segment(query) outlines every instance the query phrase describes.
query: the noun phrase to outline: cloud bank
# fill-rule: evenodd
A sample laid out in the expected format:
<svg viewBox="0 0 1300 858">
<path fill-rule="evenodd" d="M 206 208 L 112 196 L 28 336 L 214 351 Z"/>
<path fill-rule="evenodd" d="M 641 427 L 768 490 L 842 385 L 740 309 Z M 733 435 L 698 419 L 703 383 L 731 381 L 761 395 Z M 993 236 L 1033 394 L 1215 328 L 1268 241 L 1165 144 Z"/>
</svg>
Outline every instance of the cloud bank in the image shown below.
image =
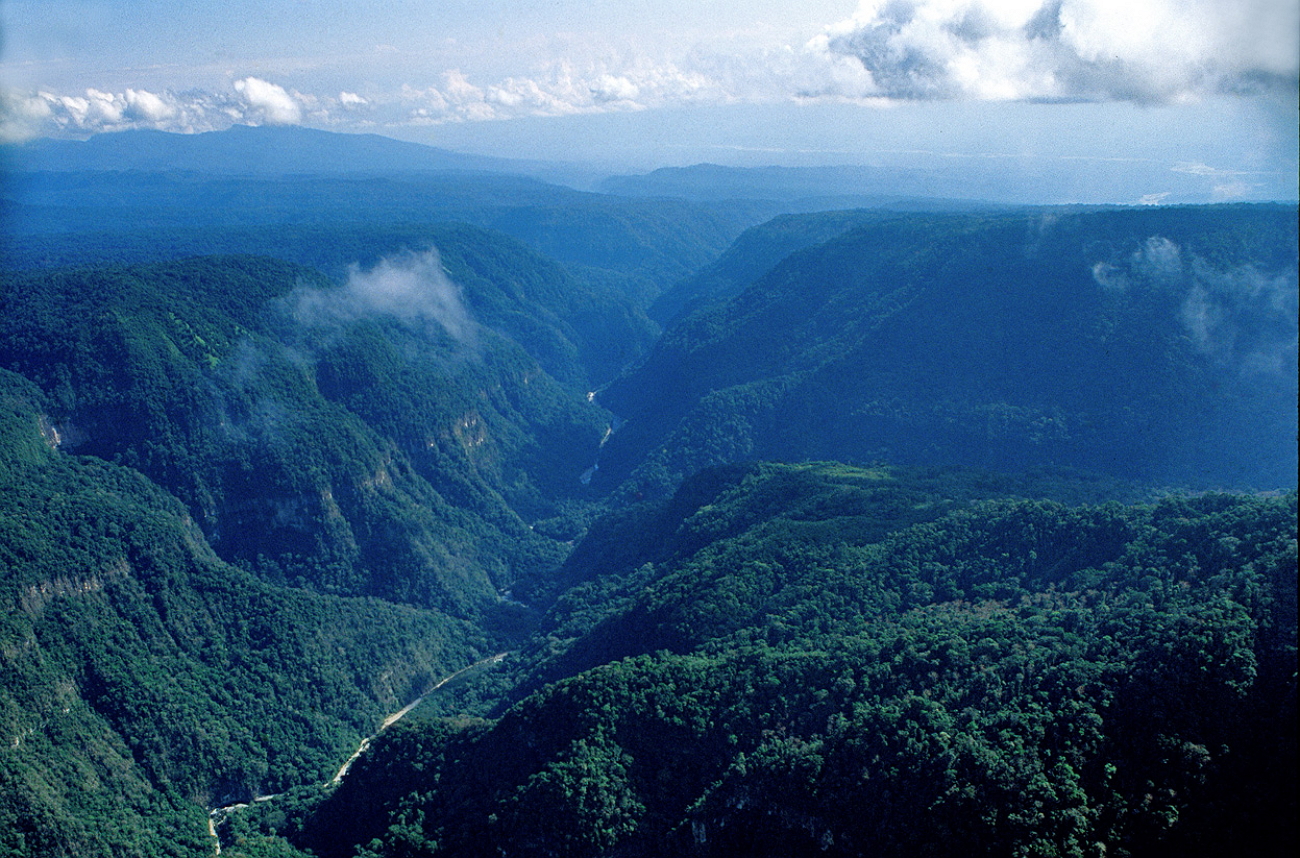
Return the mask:
<svg viewBox="0 0 1300 858">
<path fill-rule="evenodd" d="M 977 101 L 1183 103 L 1213 96 L 1266 96 L 1294 101 L 1300 82 L 1300 0 L 863 0 L 855 14 L 802 44 L 719 39 L 664 47 L 657 53 L 580 45 L 540 64 L 521 55 L 514 73 L 457 67 L 439 69 L 411 59 L 401 76 L 364 88 L 337 79 L 329 91 L 303 91 L 251 75 L 234 80 L 228 90 L 107 91 L 10 93 L 3 101 L 4 136 L 78 135 L 140 127 L 183 132 L 220 130 L 235 124 L 308 124 L 316 127 L 361 130 L 694 106 L 820 101 L 887 104 L 898 101 L 973 100 Z"/>
<path fill-rule="evenodd" d="M 278 125 L 297 124 L 305 118 L 305 105 L 316 101 L 310 96 L 288 90 L 253 76 L 234 81 L 230 92 L 215 93 L 199 90 L 154 92 L 132 89 L 117 93 L 90 88 L 77 95 L 58 94 L 45 91 L 30 93 L 7 93 L 0 101 L 0 123 L 4 138 L 15 139 L 43 135 L 79 135 L 133 129 L 150 129 L 188 133 L 225 129 L 235 124 L 258 125 Z"/>
<path fill-rule="evenodd" d="M 753 96 L 753 87 L 680 68 L 672 62 L 655 63 L 639 59 L 624 67 L 595 62 L 579 70 L 563 60 L 532 76 L 512 76 L 492 81 L 475 80 L 457 68 L 440 73 L 431 86 L 403 85 L 395 91 L 362 93 L 344 90 L 335 94 L 318 95 L 289 89 L 253 76 L 236 80 L 228 93 L 197 90 L 154 92 L 129 89 L 119 94 L 93 89 L 73 95 L 43 91 L 7 94 L 0 108 L 6 138 L 13 139 L 43 135 L 68 136 L 141 128 L 189 133 L 222 130 L 232 125 L 305 124 L 325 128 L 367 129 L 513 119 L 528 116 L 556 116 L 651 109 L 670 105 L 717 104 L 738 100 L 734 93 L 748 91 Z"/>
<path fill-rule="evenodd" d="M 939 0 L 864 0 L 853 18 L 833 26 L 811 44 L 812 50 L 855 61 L 865 75 L 841 95 L 915 100 L 950 99 L 1049 101 L 1130 101 L 1140 103 L 1172 103 L 1215 94 L 1255 94 L 1296 90 L 1300 60 L 1300 2 L 1294 0 Z"/>
</svg>

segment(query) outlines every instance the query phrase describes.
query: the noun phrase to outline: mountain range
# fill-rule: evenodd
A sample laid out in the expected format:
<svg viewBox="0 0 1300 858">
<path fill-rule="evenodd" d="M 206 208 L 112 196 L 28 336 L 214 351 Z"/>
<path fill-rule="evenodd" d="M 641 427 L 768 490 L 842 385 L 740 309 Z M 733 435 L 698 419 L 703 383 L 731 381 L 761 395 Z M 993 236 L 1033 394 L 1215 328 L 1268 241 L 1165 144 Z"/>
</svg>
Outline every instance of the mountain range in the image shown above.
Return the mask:
<svg viewBox="0 0 1300 858">
<path fill-rule="evenodd" d="M 821 193 L 853 172 L 726 171 L 706 166 L 573 189 L 526 165 L 484 161 L 375 138 L 290 129 L 237 129 L 217 135 L 130 134 L 26 145 L 3 188 L 5 234 L 0 308 L 0 855 L 366 858 L 424 855 L 1153 855 L 1292 854 L 1296 843 L 1297 210 L 1294 205 L 1110 208 L 988 206 L 892 195 Z"/>
</svg>

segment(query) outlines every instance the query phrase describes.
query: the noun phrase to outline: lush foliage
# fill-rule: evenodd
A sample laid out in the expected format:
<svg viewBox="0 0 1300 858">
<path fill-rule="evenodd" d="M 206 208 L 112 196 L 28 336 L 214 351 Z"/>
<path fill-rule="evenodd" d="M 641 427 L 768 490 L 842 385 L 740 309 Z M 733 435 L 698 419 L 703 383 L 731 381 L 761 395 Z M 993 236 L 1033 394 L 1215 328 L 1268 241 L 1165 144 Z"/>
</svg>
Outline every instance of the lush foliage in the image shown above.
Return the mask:
<svg viewBox="0 0 1300 858">
<path fill-rule="evenodd" d="M 90 268 L 9 278 L 0 288 L 0 364 L 33 380 L 50 396 L 50 421 L 63 446 L 135 468 L 180 498 L 221 555 L 275 580 L 342 594 L 364 594 L 462 612 L 489 601 L 516 576 L 562 557 L 558 544 L 531 531 L 519 516 L 547 517 L 552 500 L 579 491 L 578 477 L 593 459 L 605 422 L 579 391 L 556 384 L 515 342 L 475 323 L 470 310 L 451 329 L 431 314 L 365 303 L 373 298 L 355 288 L 332 284 L 304 269 L 263 258 L 202 258 L 139 268 Z M 526 315 L 502 290 L 486 315 Z"/>
<path fill-rule="evenodd" d="M 862 225 L 898 217 L 892 212 L 866 209 L 795 215 L 784 215 L 750 228 L 740 235 L 718 259 L 694 275 L 679 282 L 657 298 L 650 308 L 651 315 L 663 324 L 668 324 L 711 303 L 733 298 L 792 253 L 826 242 Z"/>
<path fill-rule="evenodd" d="M 382 224 L 388 229 L 453 221 L 503 231 L 567 266 L 588 270 L 602 283 L 647 304 L 668 284 L 707 264 L 742 231 L 782 210 L 767 203 L 704 204 L 678 200 L 634 199 L 587 193 L 518 176 L 450 171 L 271 176 L 155 171 L 17 173 L 1 189 L 10 216 L 3 256 L 9 268 L 50 267 L 110 261 L 132 263 L 173 258 L 177 249 L 186 254 L 239 253 L 280 253 L 267 237 L 286 227 L 345 234 L 353 228 L 363 234 Z M 361 255 L 342 263 L 364 260 L 372 248 L 361 247 Z M 323 244 L 307 253 L 329 253 Z"/>
<path fill-rule="evenodd" d="M 603 451 L 601 477 L 612 487 L 638 468 L 636 490 L 656 493 L 709 464 L 750 459 L 817 459 L 924 464 L 945 462 L 1003 470 L 1045 465 L 1068 466 L 1195 488 L 1295 486 L 1297 262 L 1296 211 L 1285 207 L 1206 207 L 1202 208 L 976 216 L 900 215 L 878 219 L 830 241 L 791 254 L 730 301 L 709 306 L 670 329 L 641 368 L 603 393 L 602 401 L 628 423 Z"/>
<path fill-rule="evenodd" d="M 502 233 L 458 223 L 384 225 L 341 223 L 153 229 L 122 233 L 81 233 L 29 238 L 10 252 L 10 263 L 17 268 L 46 268 L 78 264 L 127 264 L 208 255 L 260 255 L 308 266 L 344 281 L 353 268 L 370 269 L 387 257 L 436 248 L 449 277 L 458 285 L 476 321 L 518 341 L 553 377 L 577 385 L 606 381 L 647 350 L 657 330 L 642 313 L 619 273 L 575 266 L 577 273 Z"/>
<path fill-rule="evenodd" d="M 1295 485 L 1296 212 L 1274 207 L 953 215 L 857 211 L 782 218 L 751 230 L 704 268 L 769 203 L 724 204 L 584 195 L 531 180 L 460 173 L 244 175 L 62 173 L 4 190 L 18 224 L 0 297 L 0 856 L 212 855 L 211 821 L 226 858 L 463 855 L 1290 855 L 1296 843 L 1296 496 L 1170 495 L 1163 485 Z M 637 371 L 588 396 L 647 348 L 658 318 L 688 310 Z M 417 697 L 424 702 L 372 742 L 338 785 L 326 785 L 362 739 Z M 731 178 L 705 170 L 686 179 L 713 197 Z M 766 177 L 784 200 L 802 177 Z"/>
<path fill-rule="evenodd" d="M 603 611 L 574 642 L 550 635 L 522 659 L 543 665 L 558 648 L 585 649 L 599 665 L 540 688 L 492 722 L 449 721 L 392 732 L 294 838 L 320 855 L 784 855 L 1016 855 L 1287 854 L 1295 844 L 1296 500 L 1207 496 L 1136 507 L 1069 507 L 1042 501 L 985 501 L 906 527 L 907 512 L 863 506 L 865 487 L 890 479 L 837 467 L 738 471 L 685 487 L 687 508 L 668 551 L 646 550 L 619 565 L 643 564 L 616 593 L 572 593 L 564 615 Z M 790 508 L 773 506 L 775 493 L 794 490 Z"/>
<path fill-rule="evenodd" d="M 0 599 L 4 604 L 0 652 L 0 855 L 192 855 L 209 849 L 203 808 L 328 777 L 362 734 L 436 676 L 466 664 L 491 643 L 469 623 L 373 600 L 348 600 L 273 587 L 216 558 L 181 505 L 133 470 L 57 451 L 35 387 L 0 369 Z"/>
</svg>

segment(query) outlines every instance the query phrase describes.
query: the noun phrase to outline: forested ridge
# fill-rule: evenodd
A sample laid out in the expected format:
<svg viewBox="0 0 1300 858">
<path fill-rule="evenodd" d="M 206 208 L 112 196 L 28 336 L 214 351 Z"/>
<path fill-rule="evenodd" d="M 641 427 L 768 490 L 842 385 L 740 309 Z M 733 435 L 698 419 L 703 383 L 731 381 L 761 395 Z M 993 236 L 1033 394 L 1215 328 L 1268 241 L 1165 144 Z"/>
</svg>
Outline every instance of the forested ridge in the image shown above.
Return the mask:
<svg viewBox="0 0 1300 858">
<path fill-rule="evenodd" d="M 753 227 L 766 205 L 584 195 L 529 180 L 464 174 L 294 177 L 68 174 L 49 184 L 47 198 L 11 194 L 9 212 L 27 224 L 0 277 L 0 581 L 6 609 L 0 656 L 0 855 L 208 855 L 313 858 L 433 855 L 1290 855 L 1296 844 L 1295 207 L 1221 206 L 1142 210 L 862 211 L 789 214 Z M 509 656 L 460 675 L 371 742 L 339 784 L 327 782 L 386 717 L 469 664 L 508 650 Z"/>
<path fill-rule="evenodd" d="M 373 599 L 344 599 L 270 585 L 215 556 L 180 503 L 132 469 L 52 449 L 39 390 L 6 370 L 0 370 L 0 405 L 5 456 L 0 462 L 0 555 L 4 569 L 5 629 L 2 667 L 4 751 L 0 781 L 0 851 L 7 855 L 195 855 L 211 848 L 203 833 L 204 808 L 325 778 L 372 722 L 440 675 L 493 645 L 474 624 Z"/>
<path fill-rule="evenodd" d="M 465 610 L 546 556 L 552 541 L 533 536 L 517 511 L 540 514 L 571 490 L 595 453 L 605 420 L 578 392 L 560 387 L 519 345 L 471 322 L 453 293 L 448 306 L 400 292 L 419 271 L 396 270 L 388 281 L 348 289 L 292 265 L 256 258 L 197 259 L 133 269 L 80 269 L 14 278 L 5 284 L 0 363 L 37 381 L 51 397 L 49 418 L 66 448 L 132 466 L 179 497 L 222 556 L 247 563 L 270 578 L 329 591 Z M 522 316 L 517 295 L 496 299 L 503 317 Z M 436 317 L 443 309 L 458 320 L 445 323 Z"/>
<path fill-rule="evenodd" d="M 1221 854 L 1242 849 L 1280 855 L 1294 840 L 1295 500 L 1210 496 L 1135 506 L 1067 506 L 1047 500 L 969 501 L 947 512 L 917 513 L 911 502 L 943 487 L 938 480 L 828 466 L 762 466 L 696 478 L 679 492 L 669 548 L 657 540 L 637 543 L 608 576 L 568 590 L 515 664 L 524 698 L 488 722 L 443 720 L 392 731 L 292 838 L 323 855 L 497 854 L 734 855 Z M 797 499 L 787 507 L 771 504 L 777 486 Z"/>
<path fill-rule="evenodd" d="M 668 329 L 644 363 L 602 392 L 601 401 L 628 423 L 603 454 L 604 477 L 614 486 L 636 469 L 640 491 L 659 491 L 706 465 L 755 458 L 951 463 L 1005 470 L 1036 466 L 1062 466 L 1200 488 L 1271 488 L 1295 483 L 1297 239 L 1294 207 L 1251 206 L 971 215 L 893 215 L 797 250 L 760 274 L 730 266 L 743 281 Z M 698 286 L 701 297 L 715 293 L 717 282 L 705 277 Z M 807 235 L 826 217 L 808 216 Z"/>
</svg>

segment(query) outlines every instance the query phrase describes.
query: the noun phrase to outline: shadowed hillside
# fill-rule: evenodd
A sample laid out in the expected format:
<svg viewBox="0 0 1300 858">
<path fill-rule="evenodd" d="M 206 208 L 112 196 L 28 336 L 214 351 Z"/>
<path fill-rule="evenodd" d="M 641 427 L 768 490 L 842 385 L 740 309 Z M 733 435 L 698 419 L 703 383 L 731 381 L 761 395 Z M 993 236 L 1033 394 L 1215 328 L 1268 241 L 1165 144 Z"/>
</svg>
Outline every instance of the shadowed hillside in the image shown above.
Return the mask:
<svg viewBox="0 0 1300 858">
<path fill-rule="evenodd" d="M 977 216 L 912 215 L 881 219 L 785 257 L 728 302 L 705 308 L 668 331 L 642 367 L 603 392 L 600 400 L 628 423 L 603 450 L 601 478 L 611 487 L 634 471 L 636 491 L 658 491 L 705 465 L 755 458 L 952 463 L 1006 470 L 1048 465 L 1080 468 L 1171 484 L 1270 488 L 1296 484 L 1296 211 L 1285 207 L 1207 208 Z"/>
</svg>

